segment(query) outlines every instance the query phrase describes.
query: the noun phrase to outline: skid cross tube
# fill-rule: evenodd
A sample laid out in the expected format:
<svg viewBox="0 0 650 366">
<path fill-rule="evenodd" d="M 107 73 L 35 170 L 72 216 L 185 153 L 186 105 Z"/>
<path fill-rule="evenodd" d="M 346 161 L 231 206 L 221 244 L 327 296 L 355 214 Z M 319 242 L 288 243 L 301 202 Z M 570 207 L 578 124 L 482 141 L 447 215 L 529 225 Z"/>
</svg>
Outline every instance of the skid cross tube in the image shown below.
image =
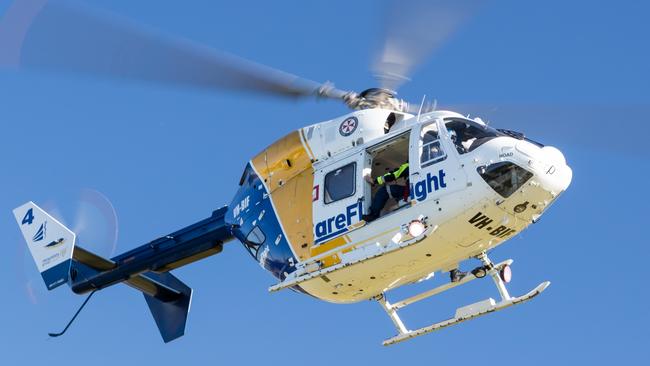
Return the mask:
<svg viewBox="0 0 650 366">
<path fill-rule="evenodd" d="M 483 267 L 491 277 L 501 297 L 501 301 L 497 302 L 490 298 L 468 305 L 457 308 L 455 315 L 451 318 L 428 326 L 413 330 L 409 330 L 404 324 L 398 314 L 398 310 L 411 304 L 478 278 L 469 272 L 460 282 L 448 283 L 398 302 L 391 304 L 386 300 L 383 293 L 375 298 L 388 315 L 398 331 L 397 335 L 384 341 L 382 345 L 387 346 L 457 324 L 515 305 L 526 302 L 538 295 L 549 286 L 550 282 L 546 281 L 540 284 L 524 295 L 517 297 L 511 297 L 500 274 L 501 270 L 512 263 L 510 259 L 494 265 L 485 252 L 476 257 L 483 263 Z"/>
<path fill-rule="evenodd" d="M 427 291 L 421 293 L 400 301 L 396 302 L 391 305 L 393 309 L 400 309 L 414 303 L 438 294 L 477 279 L 478 278 L 471 273 L 467 273 L 460 281 L 456 282 L 450 282 L 439 286 Z M 499 270 L 502 266 L 510 265 L 514 262 L 512 259 L 508 259 L 499 263 L 495 265 L 495 269 Z"/>
<path fill-rule="evenodd" d="M 493 265 L 493 264 L 485 252 L 482 252 L 478 257 L 483 263 L 485 267 L 489 269 L 488 272 L 494 282 L 501 297 L 502 301 L 506 301 L 511 299 L 511 298 L 505 284 L 500 275 L 500 268 Z"/>
<path fill-rule="evenodd" d="M 409 331 L 404 324 L 398 314 L 396 309 L 388 302 L 383 294 L 375 298 L 375 299 L 382 307 L 388 315 L 397 329 L 400 334 L 404 334 L 409 333 Z"/>
</svg>

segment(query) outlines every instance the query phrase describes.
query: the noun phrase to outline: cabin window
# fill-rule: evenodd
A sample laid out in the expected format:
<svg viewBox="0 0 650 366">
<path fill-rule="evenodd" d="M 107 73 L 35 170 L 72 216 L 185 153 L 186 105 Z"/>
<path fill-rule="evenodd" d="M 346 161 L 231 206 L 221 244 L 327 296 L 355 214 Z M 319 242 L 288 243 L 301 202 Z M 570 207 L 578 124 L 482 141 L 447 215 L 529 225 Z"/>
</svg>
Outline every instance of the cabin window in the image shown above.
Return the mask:
<svg viewBox="0 0 650 366">
<path fill-rule="evenodd" d="M 486 166 L 479 167 L 477 170 L 483 179 L 498 193 L 505 198 L 509 197 L 528 181 L 533 175 L 532 173 L 510 162 L 500 162 Z"/>
<path fill-rule="evenodd" d="M 247 249 L 253 257 L 257 259 L 257 255 L 259 250 L 261 246 L 265 241 L 266 237 L 262 230 L 256 225 L 249 233 L 246 237 L 245 245 Z"/>
<path fill-rule="evenodd" d="M 441 145 L 436 122 L 423 127 L 420 136 L 420 164 L 422 168 L 426 167 L 441 161 L 445 160 L 447 156 L 443 150 Z"/>
<path fill-rule="evenodd" d="M 336 169 L 328 173 L 325 177 L 325 189 L 324 200 L 326 204 L 334 202 L 354 195 L 356 190 L 356 163 L 352 163 Z"/>
</svg>

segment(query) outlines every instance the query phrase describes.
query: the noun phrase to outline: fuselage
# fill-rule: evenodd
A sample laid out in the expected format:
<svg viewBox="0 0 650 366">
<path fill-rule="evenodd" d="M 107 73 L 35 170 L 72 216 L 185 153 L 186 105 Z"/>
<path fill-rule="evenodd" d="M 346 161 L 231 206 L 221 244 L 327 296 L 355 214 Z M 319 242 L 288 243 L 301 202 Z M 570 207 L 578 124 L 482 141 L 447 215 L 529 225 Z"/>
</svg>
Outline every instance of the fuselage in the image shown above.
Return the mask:
<svg viewBox="0 0 650 366">
<path fill-rule="evenodd" d="M 459 262 L 495 247 L 518 234 L 535 221 L 570 184 L 573 173 L 559 150 L 528 140 L 518 133 L 494 130 L 479 120 L 470 120 L 454 112 L 436 111 L 418 116 L 380 109 L 366 109 L 294 131 L 273 144 L 249 161 L 240 182 L 240 187 L 225 218 L 234 227 L 233 232 L 260 264 L 281 281 L 328 268 L 340 269 L 301 283 L 293 288 L 330 302 L 347 303 L 368 299 L 390 289 L 422 279 L 435 272 L 455 268 Z M 372 186 L 362 177 L 367 173 L 375 178 L 405 163 L 409 163 L 409 179 L 395 182 L 408 187 L 404 197 L 394 197 L 384 209 L 380 218 L 367 223 L 362 219 L 380 186 Z M 406 228 L 414 220 L 424 223 L 427 231 L 413 238 Z"/>
</svg>

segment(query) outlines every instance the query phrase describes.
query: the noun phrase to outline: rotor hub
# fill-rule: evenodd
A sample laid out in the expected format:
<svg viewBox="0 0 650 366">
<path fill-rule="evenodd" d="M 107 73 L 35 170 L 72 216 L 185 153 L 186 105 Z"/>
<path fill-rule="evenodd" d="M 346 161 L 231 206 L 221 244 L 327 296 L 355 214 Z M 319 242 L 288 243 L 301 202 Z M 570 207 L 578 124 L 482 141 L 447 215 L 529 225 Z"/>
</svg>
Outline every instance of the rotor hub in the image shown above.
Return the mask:
<svg viewBox="0 0 650 366">
<path fill-rule="evenodd" d="M 397 93 L 392 90 L 384 88 L 371 88 L 365 90 L 358 94 L 350 92 L 343 98 L 348 106 L 353 109 L 370 109 L 377 108 L 388 109 L 402 112 L 406 112 L 408 109 L 408 103 L 403 100 L 396 97 Z"/>
</svg>

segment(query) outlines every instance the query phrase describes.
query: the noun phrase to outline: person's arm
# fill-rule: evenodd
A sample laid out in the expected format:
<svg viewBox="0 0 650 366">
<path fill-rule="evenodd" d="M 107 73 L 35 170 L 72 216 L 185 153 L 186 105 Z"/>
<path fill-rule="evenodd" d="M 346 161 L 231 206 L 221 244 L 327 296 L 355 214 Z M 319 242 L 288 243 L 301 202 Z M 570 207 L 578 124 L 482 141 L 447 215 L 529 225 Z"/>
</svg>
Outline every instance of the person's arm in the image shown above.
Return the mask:
<svg viewBox="0 0 650 366">
<path fill-rule="evenodd" d="M 377 177 L 376 182 L 380 185 L 385 183 L 394 181 L 404 176 L 408 176 L 409 172 L 409 167 L 408 163 L 405 163 L 397 169 L 391 172 L 387 173 L 382 176 Z"/>
</svg>

